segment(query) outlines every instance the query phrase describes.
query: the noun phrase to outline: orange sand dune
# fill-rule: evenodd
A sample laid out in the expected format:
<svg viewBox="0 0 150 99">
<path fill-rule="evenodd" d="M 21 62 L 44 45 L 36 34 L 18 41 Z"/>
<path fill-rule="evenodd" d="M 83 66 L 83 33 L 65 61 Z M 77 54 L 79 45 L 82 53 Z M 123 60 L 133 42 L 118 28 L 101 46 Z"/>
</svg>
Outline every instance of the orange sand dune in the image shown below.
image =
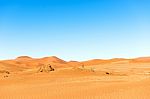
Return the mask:
<svg viewBox="0 0 150 99">
<path fill-rule="evenodd" d="M 0 61 L 0 99 L 149 99 L 150 97 L 150 62 L 148 57 L 137 58 L 133 59 L 126 59 L 118 58 L 106 60 L 98 59 L 80 62 L 76 61 L 71 61 L 67 62 L 54 56 L 50 57 L 38 58 L 33 58 L 26 56 L 22 56 L 12 60 L 6 60 Z M 40 67 L 48 72 L 38 71 Z M 55 71 L 51 71 L 49 66 L 53 67 Z"/>
<path fill-rule="evenodd" d="M 140 57 L 138 58 L 132 59 L 132 62 L 140 62 L 138 63 L 144 62 L 142 63 L 148 62 L 149 64 L 150 60 L 150 57 Z"/>
</svg>

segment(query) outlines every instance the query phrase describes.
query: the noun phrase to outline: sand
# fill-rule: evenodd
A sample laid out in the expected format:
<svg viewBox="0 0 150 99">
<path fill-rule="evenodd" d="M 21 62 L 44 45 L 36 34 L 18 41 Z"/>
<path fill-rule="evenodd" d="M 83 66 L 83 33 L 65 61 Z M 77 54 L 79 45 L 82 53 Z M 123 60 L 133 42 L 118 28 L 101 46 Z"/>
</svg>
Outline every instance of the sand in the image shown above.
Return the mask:
<svg viewBox="0 0 150 99">
<path fill-rule="evenodd" d="M 56 57 L 50 57 L 38 59 L 29 57 L 19 57 L 19 59 L 0 61 L 0 99 L 149 99 L 150 97 L 150 62 L 147 58 L 127 59 L 123 59 L 101 60 L 93 60 L 81 62 L 71 61 L 73 62 L 67 62 L 60 59 Z M 40 63 L 45 65 L 50 64 L 56 70 L 47 72 L 37 72 L 40 67 Z M 6 71 L 10 71 L 9 75 Z M 147 59 L 144 62 L 143 59 Z"/>
</svg>

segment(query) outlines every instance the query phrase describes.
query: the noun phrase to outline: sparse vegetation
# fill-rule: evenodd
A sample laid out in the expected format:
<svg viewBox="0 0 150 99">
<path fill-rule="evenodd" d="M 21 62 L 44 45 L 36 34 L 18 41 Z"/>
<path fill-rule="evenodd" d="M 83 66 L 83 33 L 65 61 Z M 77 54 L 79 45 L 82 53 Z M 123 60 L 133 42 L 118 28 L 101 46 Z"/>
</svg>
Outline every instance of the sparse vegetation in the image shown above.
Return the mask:
<svg viewBox="0 0 150 99">
<path fill-rule="evenodd" d="M 95 69 L 93 67 L 89 68 L 90 67 L 85 67 L 85 65 L 81 65 L 81 66 L 77 68 L 73 68 L 76 69 L 84 71 L 95 72 Z"/>
<path fill-rule="evenodd" d="M 42 64 L 39 69 L 38 72 L 48 72 L 56 70 L 49 64 L 47 65 Z"/>
<path fill-rule="evenodd" d="M 5 75 L 4 78 L 8 77 L 8 75 Z"/>
<path fill-rule="evenodd" d="M 94 72 L 95 72 L 94 68 L 91 67 L 91 71 Z"/>
<path fill-rule="evenodd" d="M 0 73 L 3 73 L 10 74 L 10 72 L 5 70 L 0 70 Z"/>
<path fill-rule="evenodd" d="M 107 72 L 105 73 L 108 75 L 111 73 Z"/>
</svg>

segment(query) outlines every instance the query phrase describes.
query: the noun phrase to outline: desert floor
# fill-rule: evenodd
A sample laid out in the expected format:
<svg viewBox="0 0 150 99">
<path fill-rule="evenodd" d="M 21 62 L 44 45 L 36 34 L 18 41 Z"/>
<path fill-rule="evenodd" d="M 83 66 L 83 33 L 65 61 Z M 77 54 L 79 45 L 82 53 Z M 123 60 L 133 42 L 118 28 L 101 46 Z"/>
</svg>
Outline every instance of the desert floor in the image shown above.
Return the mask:
<svg viewBox="0 0 150 99">
<path fill-rule="evenodd" d="M 12 73 L 14 74 L 9 74 L 8 77 L 4 77 L 4 75 L 0 73 L 0 99 L 150 99 L 150 63 L 132 63 L 134 64 L 126 63 L 113 63 L 111 64 L 105 64 L 89 66 L 83 68 L 81 67 L 77 68 L 67 67 L 63 68 L 59 68 L 54 71 L 52 71 L 48 73 L 36 73 L 34 69 L 28 69 L 27 71 Z"/>
</svg>

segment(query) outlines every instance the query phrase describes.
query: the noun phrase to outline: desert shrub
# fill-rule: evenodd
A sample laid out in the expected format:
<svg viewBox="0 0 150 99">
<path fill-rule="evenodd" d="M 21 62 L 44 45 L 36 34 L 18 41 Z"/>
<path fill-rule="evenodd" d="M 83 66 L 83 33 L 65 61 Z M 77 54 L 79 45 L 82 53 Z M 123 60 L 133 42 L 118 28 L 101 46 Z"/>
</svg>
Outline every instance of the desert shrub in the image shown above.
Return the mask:
<svg viewBox="0 0 150 99">
<path fill-rule="evenodd" d="M 104 72 L 108 75 L 111 73 L 108 72 Z"/>
<path fill-rule="evenodd" d="M 48 72 L 56 70 L 49 64 L 47 65 L 42 64 L 39 69 L 38 72 Z"/>
<path fill-rule="evenodd" d="M 8 75 L 5 75 L 4 78 L 8 77 Z"/>
<path fill-rule="evenodd" d="M 95 72 L 94 68 L 89 69 L 93 72 Z"/>
<path fill-rule="evenodd" d="M 5 70 L 0 70 L 0 73 L 3 73 L 10 74 L 10 72 Z"/>
</svg>

